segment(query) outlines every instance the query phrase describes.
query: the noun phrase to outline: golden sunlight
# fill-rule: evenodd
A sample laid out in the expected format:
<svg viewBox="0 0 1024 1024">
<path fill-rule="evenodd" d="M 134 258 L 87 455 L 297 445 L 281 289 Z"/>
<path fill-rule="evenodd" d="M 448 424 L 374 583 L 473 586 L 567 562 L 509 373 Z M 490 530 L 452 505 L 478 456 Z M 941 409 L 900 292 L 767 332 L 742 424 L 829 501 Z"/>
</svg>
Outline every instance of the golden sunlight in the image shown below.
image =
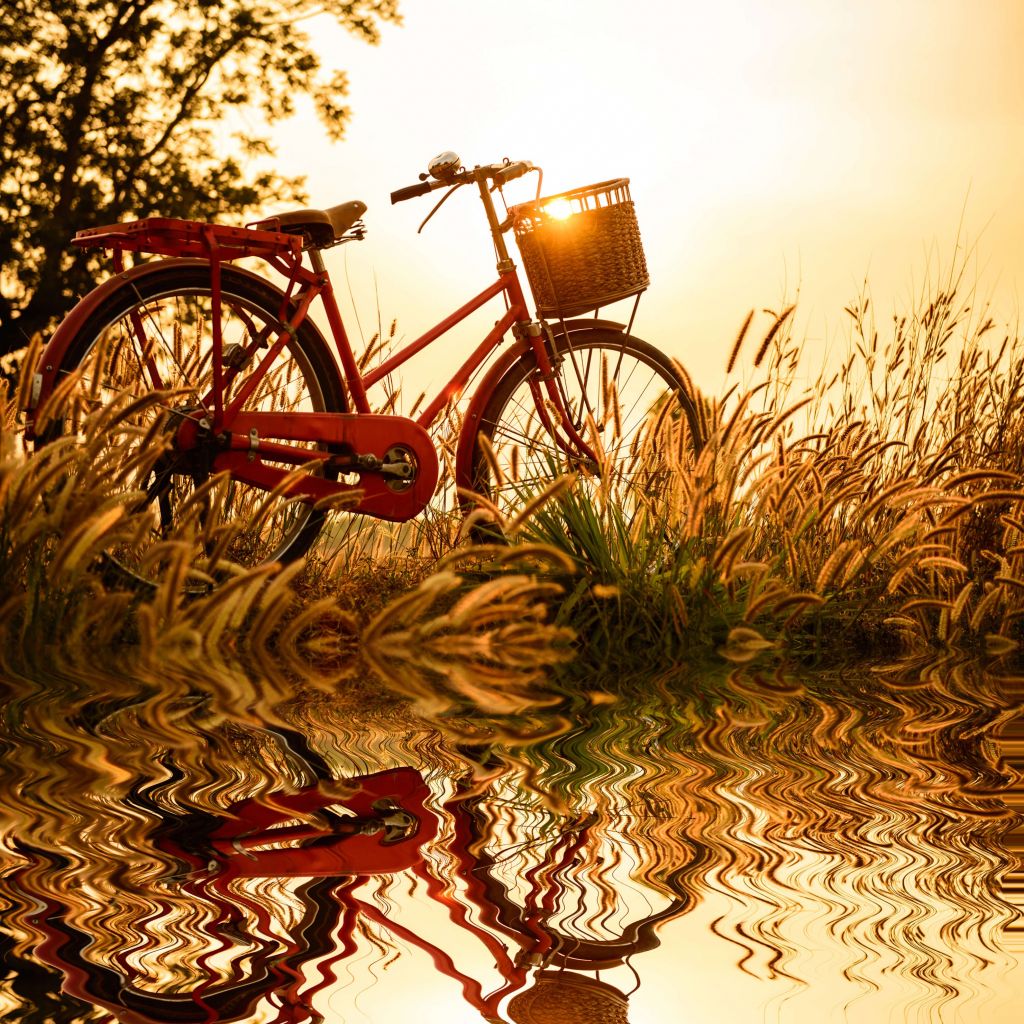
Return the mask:
<svg viewBox="0 0 1024 1024">
<path fill-rule="evenodd" d="M 546 214 L 554 219 L 565 220 L 575 212 L 571 203 L 567 199 L 561 198 L 553 200 L 545 205 L 543 209 Z"/>
<path fill-rule="evenodd" d="M 981 238 L 980 255 L 993 269 L 980 280 L 981 292 L 995 298 L 997 323 L 1017 316 L 1024 214 L 1017 185 L 1024 162 L 1024 139 L 1020 133 L 1024 72 L 1013 45 L 1024 33 L 1024 6 L 1016 0 L 969 4 L 966 0 L 863 0 L 857 5 L 733 0 L 711 6 L 691 0 L 641 0 L 629 9 L 630 36 L 638 45 L 624 49 L 622 5 L 590 0 L 585 20 L 568 0 L 520 0 L 504 21 L 475 0 L 402 0 L 403 26 L 387 26 L 382 47 L 364 47 L 341 31 L 318 25 L 317 45 L 350 73 L 352 118 L 343 146 L 315 148 L 319 128 L 301 117 L 276 129 L 277 166 L 305 176 L 315 206 L 359 197 L 369 205 L 367 241 L 327 256 L 343 262 L 364 319 L 374 320 L 377 306 L 414 336 L 487 281 L 487 240 L 476 203 L 457 195 L 419 236 L 420 207 L 388 204 L 387 192 L 413 181 L 431 154 L 452 146 L 470 163 L 525 158 L 543 167 L 548 196 L 620 175 L 628 177 L 652 282 L 639 307 L 635 332 L 682 361 L 698 386 L 714 390 L 722 384 L 724 355 L 746 311 L 800 299 L 793 322 L 817 358 L 825 359 L 847 325 L 843 310 L 869 275 L 875 309 L 898 308 L 923 274 L 929 245 L 938 264 L 953 258 L 960 221 L 967 245 Z M 445 60 L 473 87 L 447 90 L 442 105 L 431 90 L 411 91 L 410 83 L 430 81 Z M 520 26 L 545 25 L 530 43 L 531 60 L 544 74 L 509 76 L 522 62 Z M 509 184 L 511 203 L 532 200 L 534 179 Z"/>
</svg>

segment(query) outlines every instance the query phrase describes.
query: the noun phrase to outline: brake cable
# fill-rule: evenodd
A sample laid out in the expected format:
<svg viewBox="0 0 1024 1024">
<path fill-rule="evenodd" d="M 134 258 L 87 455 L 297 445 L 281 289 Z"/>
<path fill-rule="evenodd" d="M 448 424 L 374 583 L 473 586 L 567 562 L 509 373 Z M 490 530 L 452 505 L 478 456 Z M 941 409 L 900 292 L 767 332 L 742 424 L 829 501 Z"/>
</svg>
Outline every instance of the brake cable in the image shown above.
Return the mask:
<svg viewBox="0 0 1024 1024">
<path fill-rule="evenodd" d="M 453 187 L 448 190 L 423 221 L 418 228 L 417 233 L 421 233 L 423 229 L 429 221 L 440 208 L 455 191 L 462 186 L 466 182 L 458 182 Z"/>
</svg>

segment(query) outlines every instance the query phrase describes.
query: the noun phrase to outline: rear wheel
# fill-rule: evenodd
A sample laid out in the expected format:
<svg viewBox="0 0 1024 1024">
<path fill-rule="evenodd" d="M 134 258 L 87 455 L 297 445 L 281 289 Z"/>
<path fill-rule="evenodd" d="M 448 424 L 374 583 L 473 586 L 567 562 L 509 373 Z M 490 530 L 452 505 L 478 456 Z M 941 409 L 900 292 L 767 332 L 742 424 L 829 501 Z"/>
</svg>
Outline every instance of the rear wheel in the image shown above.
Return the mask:
<svg viewBox="0 0 1024 1024">
<path fill-rule="evenodd" d="M 577 470 L 594 481 L 604 478 L 627 500 L 643 457 L 639 449 L 645 431 L 669 402 L 668 415 L 683 417 L 694 448 L 701 448 L 701 429 L 693 398 L 672 361 L 648 342 L 614 330 L 596 328 L 575 332 L 557 343 L 558 354 L 553 356 L 558 390 L 575 432 L 598 453 L 598 461 L 583 457 L 558 423 L 559 415 L 552 407 L 533 352 L 525 353 L 500 380 L 484 409 L 473 449 L 471 471 L 475 490 L 493 502 L 504 516 L 512 516 L 528 499 L 561 474 Z M 547 425 L 538 410 L 538 404 L 550 412 Z"/>
<path fill-rule="evenodd" d="M 82 434 L 87 417 L 114 402 L 127 412 L 110 443 L 123 446 L 123 466 L 137 458 L 140 468 L 135 479 L 120 485 L 145 492 L 134 508 L 145 524 L 132 541 L 106 553 L 110 567 L 135 579 L 151 582 L 162 571 L 150 555 L 156 542 L 169 538 L 190 540 L 194 546 L 194 572 L 187 589 L 209 589 L 210 578 L 232 565 L 250 568 L 269 562 L 288 562 L 304 554 L 320 530 L 325 514 L 295 500 L 269 500 L 267 491 L 234 480 L 212 481 L 213 440 L 186 452 L 176 450 L 171 439 L 185 418 L 198 422 L 213 416 L 203 404 L 212 386 L 212 310 L 209 267 L 200 265 L 172 266 L 125 283 L 90 314 L 69 345 L 59 370 L 61 376 L 78 371 L 81 382 L 64 416 L 44 429 L 41 444 L 61 434 Z M 345 397 L 330 353 L 318 329 L 305 320 L 243 406 L 245 410 L 346 411 Z M 221 318 L 225 365 L 234 360 L 242 367 L 225 391 L 225 402 L 238 393 L 251 369 L 280 334 L 284 298 L 276 288 L 232 267 L 222 268 Z"/>
</svg>

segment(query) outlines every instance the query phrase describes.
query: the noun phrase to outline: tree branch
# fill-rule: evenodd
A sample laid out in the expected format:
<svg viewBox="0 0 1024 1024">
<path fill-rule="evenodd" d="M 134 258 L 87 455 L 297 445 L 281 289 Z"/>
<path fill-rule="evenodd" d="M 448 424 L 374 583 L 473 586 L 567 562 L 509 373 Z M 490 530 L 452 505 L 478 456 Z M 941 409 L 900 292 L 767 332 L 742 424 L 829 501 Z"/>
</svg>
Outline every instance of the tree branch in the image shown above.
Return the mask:
<svg viewBox="0 0 1024 1024">
<path fill-rule="evenodd" d="M 165 124 L 162 132 L 155 142 L 145 151 L 136 155 L 127 165 L 126 173 L 122 177 L 122 186 L 116 193 L 118 199 L 123 202 L 128 185 L 136 176 L 140 168 L 150 161 L 167 146 L 176 128 L 189 119 L 190 111 L 216 67 L 242 42 L 254 36 L 252 32 L 234 34 L 218 52 L 211 55 L 204 67 L 200 67 L 191 84 L 183 95 L 176 111 Z"/>
</svg>

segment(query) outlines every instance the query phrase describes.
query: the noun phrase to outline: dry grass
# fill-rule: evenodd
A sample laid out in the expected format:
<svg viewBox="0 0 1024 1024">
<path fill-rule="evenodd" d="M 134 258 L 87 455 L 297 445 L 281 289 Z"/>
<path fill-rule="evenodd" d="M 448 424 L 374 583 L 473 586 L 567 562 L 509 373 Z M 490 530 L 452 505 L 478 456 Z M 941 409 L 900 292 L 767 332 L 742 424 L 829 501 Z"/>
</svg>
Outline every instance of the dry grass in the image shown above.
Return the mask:
<svg viewBox="0 0 1024 1024">
<path fill-rule="evenodd" d="M 139 497 L 160 444 L 138 443 L 139 400 L 127 398 L 84 414 L 78 431 L 34 451 L 26 449 L 15 400 L 0 390 L 0 611 L 0 682 L 75 662 L 77 675 L 93 658 L 107 662 L 118 651 L 167 667 L 200 654 L 208 667 L 221 666 L 224 682 L 202 712 L 243 726 L 276 721 L 276 708 L 301 686 L 329 692 L 372 673 L 398 699 L 417 698 L 449 680 L 449 697 L 435 697 L 430 706 L 436 711 L 466 700 L 464 679 L 478 675 L 471 697 L 485 704 L 507 704 L 512 689 L 522 695 L 548 665 L 565 657 L 566 630 L 545 622 L 553 587 L 503 567 L 501 580 L 486 582 L 423 561 L 405 570 L 392 567 L 389 584 L 379 585 L 373 599 L 356 603 L 330 592 L 346 589 L 326 582 L 344 555 L 336 555 L 334 565 L 310 569 L 301 563 L 245 568 L 229 560 L 234 540 L 252 525 L 220 520 L 197 502 L 163 539 L 153 539 L 151 514 Z M 130 586 L 123 575 L 106 572 L 106 552 L 147 543 L 144 566 L 151 586 Z M 191 594 L 181 584 L 198 576 L 219 581 L 214 588 Z M 107 693 L 109 702 L 141 700 L 130 679 L 125 694 Z M 238 686 L 238 664 L 254 666 L 254 683 Z M 212 477 L 206 488 L 227 487 L 227 480 Z M 502 617 L 517 623 L 515 628 L 501 627 Z"/>
<path fill-rule="evenodd" d="M 849 308 L 848 353 L 836 371 L 802 382 L 803 353 L 792 335 L 792 306 L 773 316 L 754 357 L 750 379 L 721 398 L 701 400 L 708 444 L 695 454 L 683 421 L 666 414 L 654 420 L 624 479 L 614 477 L 566 492 L 532 518 L 520 536 L 560 548 L 574 560 L 578 574 L 560 620 L 580 630 L 598 661 L 616 660 L 626 644 L 628 660 L 671 657 L 710 648 L 737 662 L 778 644 L 840 655 L 919 644 L 1006 651 L 1020 640 L 1024 593 L 1024 343 L 1013 335 L 997 338 L 992 320 L 976 314 L 955 273 L 923 301 L 920 312 L 877 325 L 867 297 Z M 729 358 L 739 365 L 749 317 Z"/>
<path fill-rule="evenodd" d="M 85 431 L 34 454 L 23 451 L 13 401 L 5 402 L 2 443 L 0 571 L 9 583 L 0 610 L 6 640 L 90 638 L 90 642 L 207 643 L 215 632 L 234 645 L 252 643 L 257 654 L 298 650 L 311 638 L 316 657 L 335 666 L 367 663 L 401 694 L 432 710 L 464 704 L 521 709 L 538 674 L 563 657 L 569 629 L 579 634 L 588 665 L 633 667 L 711 650 L 739 662 L 776 647 L 842 654 L 924 645 L 1005 651 L 1020 641 L 1024 598 L 1024 343 L 973 310 L 956 271 L 922 299 L 919 311 L 878 324 L 867 296 L 848 306 L 847 352 L 835 368 L 806 380 L 791 306 L 771 316 L 759 342 L 748 340 L 753 317 L 747 317 L 728 358 L 747 378 L 720 398 L 700 398 L 707 443 L 696 453 L 684 422 L 666 407 L 653 416 L 623 475 L 555 479 L 502 523 L 513 547 L 465 549 L 466 530 L 451 483 L 419 522 L 395 526 L 337 512 L 303 567 L 243 569 L 230 563 L 229 526 L 187 514 L 172 536 L 150 545 L 160 585 L 147 595 L 112 586 L 94 571 L 105 550 L 136 541 L 141 527 L 134 509 L 149 457 L 137 442 L 137 401 L 88 412 Z M 211 593 L 187 600 L 179 587 L 198 541 L 217 556 L 203 570 L 230 582 Z M 448 470 L 459 416 L 452 408 L 436 434 Z M 546 623 L 542 608 L 555 605 L 557 622 Z M 384 404 L 393 409 L 400 397 L 389 391 Z"/>
</svg>

